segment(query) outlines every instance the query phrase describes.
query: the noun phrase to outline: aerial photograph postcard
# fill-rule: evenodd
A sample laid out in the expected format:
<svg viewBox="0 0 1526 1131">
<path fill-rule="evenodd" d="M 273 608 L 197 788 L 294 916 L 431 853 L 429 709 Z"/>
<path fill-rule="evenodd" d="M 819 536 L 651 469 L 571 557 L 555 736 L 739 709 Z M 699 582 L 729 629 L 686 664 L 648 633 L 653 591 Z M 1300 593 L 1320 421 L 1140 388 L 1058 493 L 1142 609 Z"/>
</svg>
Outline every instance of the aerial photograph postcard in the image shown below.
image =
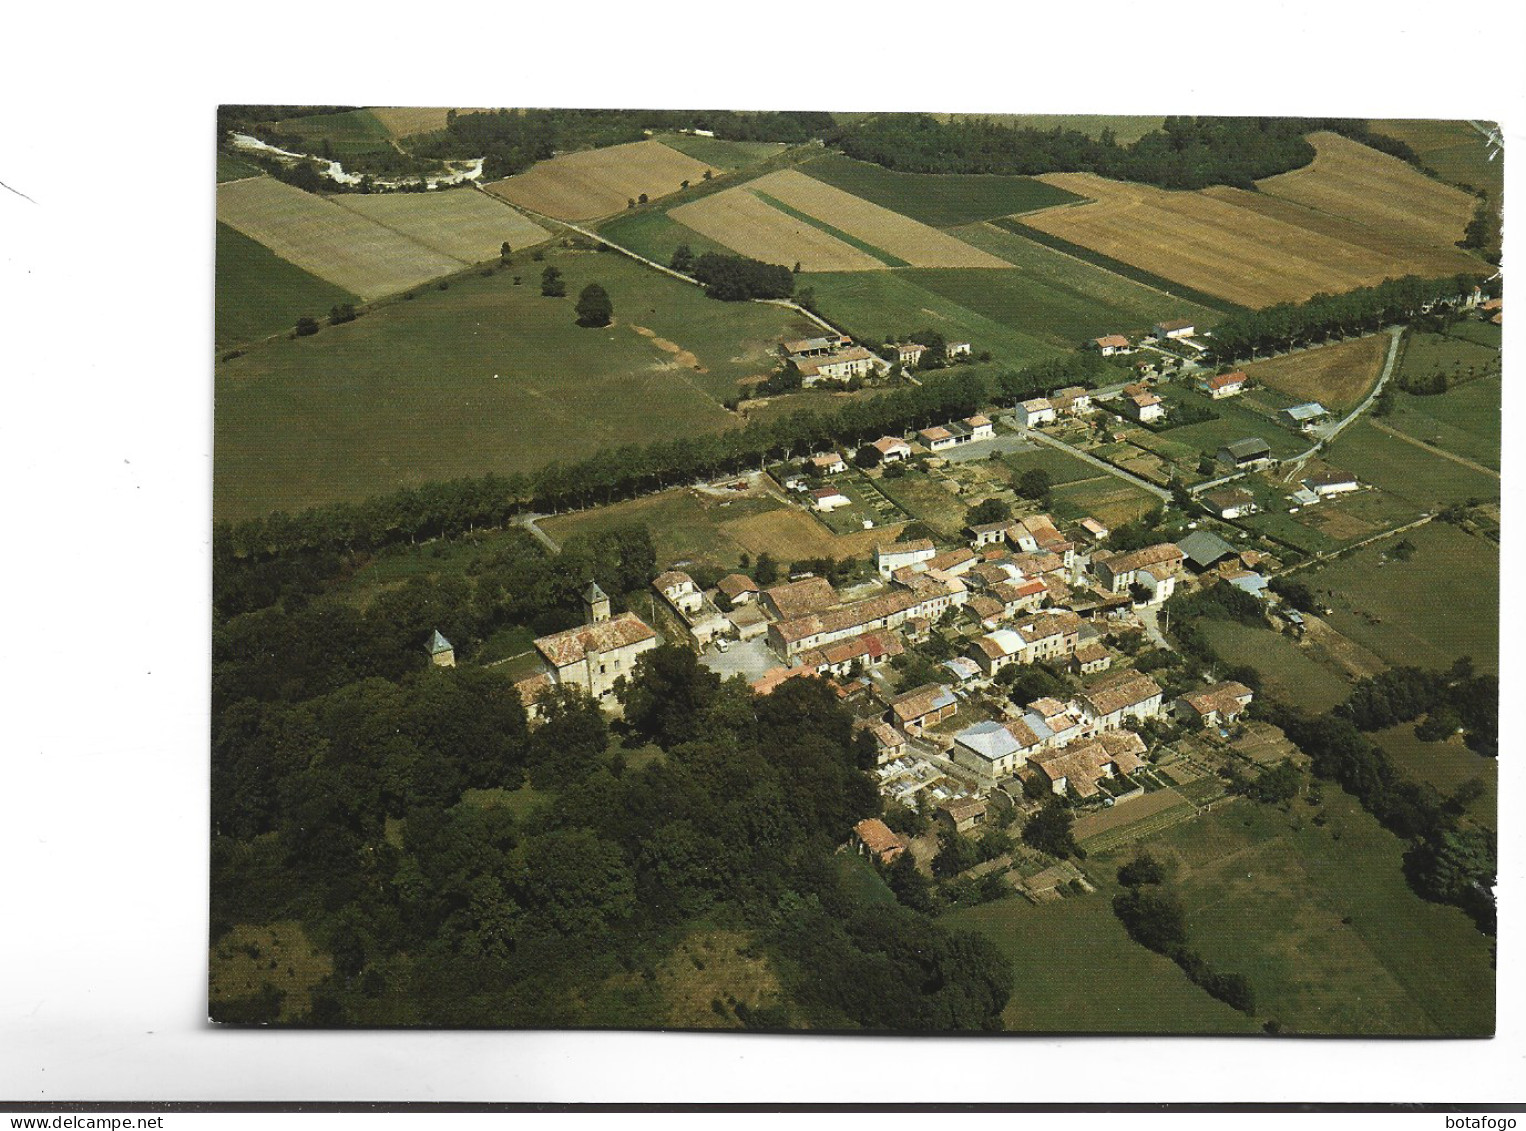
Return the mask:
<svg viewBox="0 0 1526 1131">
<path fill-rule="evenodd" d="M 217 108 L 207 1017 L 226 1027 L 702 1031 L 814 1033 L 1488 1037 L 1495 1033 L 1503 140 L 1489 120 L 945 113 L 927 113 L 228 104 Z"/>
</svg>

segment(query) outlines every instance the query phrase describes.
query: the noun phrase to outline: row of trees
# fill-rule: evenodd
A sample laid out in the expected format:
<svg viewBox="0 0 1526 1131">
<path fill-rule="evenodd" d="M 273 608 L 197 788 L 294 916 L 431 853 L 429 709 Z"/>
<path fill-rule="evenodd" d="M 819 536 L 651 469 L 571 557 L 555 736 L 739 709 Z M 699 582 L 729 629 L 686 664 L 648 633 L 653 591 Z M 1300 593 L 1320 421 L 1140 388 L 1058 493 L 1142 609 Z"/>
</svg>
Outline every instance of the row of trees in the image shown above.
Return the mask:
<svg viewBox="0 0 1526 1131">
<path fill-rule="evenodd" d="M 1388 324 L 1413 322 L 1423 316 L 1432 304 L 1459 301 L 1485 280 L 1482 275 L 1461 274 L 1431 279 L 1407 276 L 1337 295 L 1317 294 L 1302 303 L 1281 303 L 1258 310 L 1233 312 L 1214 328 L 1209 350 L 1212 360 L 1225 363 L 1254 358 L 1259 354 L 1315 344 L 1337 337 L 1378 330 Z"/>
<path fill-rule="evenodd" d="M 723 301 L 740 301 L 754 299 L 787 299 L 794 290 L 794 273 L 787 267 L 742 256 L 705 253 L 692 260 L 688 273 L 705 286 L 707 296 Z"/>
</svg>

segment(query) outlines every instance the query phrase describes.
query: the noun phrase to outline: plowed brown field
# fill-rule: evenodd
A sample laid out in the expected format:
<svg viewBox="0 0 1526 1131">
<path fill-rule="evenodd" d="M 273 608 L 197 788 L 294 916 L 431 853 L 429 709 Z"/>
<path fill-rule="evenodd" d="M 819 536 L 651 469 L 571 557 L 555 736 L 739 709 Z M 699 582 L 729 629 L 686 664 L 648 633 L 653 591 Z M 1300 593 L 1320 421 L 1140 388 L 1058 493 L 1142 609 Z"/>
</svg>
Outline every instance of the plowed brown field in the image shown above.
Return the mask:
<svg viewBox="0 0 1526 1131">
<path fill-rule="evenodd" d="M 642 141 L 561 155 L 539 163 L 523 173 L 486 185 L 487 190 L 517 205 L 563 220 L 586 220 L 614 214 L 626 209 L 628 201 L 645 194 L 652 200 L 679 191 L 683 181 L 698 182 L 711 167 L 656 141 Z"/>
<path fill-rule="evenodd" d="M 1245 370 L 1254 379 L 1269 387 L 1305 401 L 1317 401 L 1337 414 L 1354 407 L 1365 397 L 1380 375 L 1390 340 L 1387 334 L 1375 334 L 1371 336 L 1246 365 Z"/>
<path fill-rule="evenodd" d="M 785 214 L 740 186 L 671 209 L 670 218 L 741 254 L 767 262 L 790 265 L 799 261 L 802 272 L 883 270 L 886 263 L 805 222 Z"/>
</svg>

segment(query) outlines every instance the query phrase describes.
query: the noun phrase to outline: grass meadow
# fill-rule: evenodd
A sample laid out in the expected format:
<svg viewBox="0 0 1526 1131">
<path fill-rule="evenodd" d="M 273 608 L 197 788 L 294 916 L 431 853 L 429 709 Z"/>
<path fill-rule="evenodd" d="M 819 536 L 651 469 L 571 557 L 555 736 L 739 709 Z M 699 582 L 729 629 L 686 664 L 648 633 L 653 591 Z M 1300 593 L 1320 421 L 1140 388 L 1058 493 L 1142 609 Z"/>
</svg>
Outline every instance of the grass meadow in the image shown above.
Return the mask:
<svg viewBox="0 0 1526 1131">
<path fill-rule="evenodd" d="M 802 164 L 799 170 L 818 180 L 934 227 L 943 228 L 1075 202 L 1080 197 L 1029 177 L 997 175 L 923 174 L 899 172 L 834 153 Z"/>
<path fill-rule="evenodd" d="M 1248 626 L 1229 621 L 1209 620 L 1200 625 L 1211 644 L 1228 663 L 1250 665 L 1263 677 L 1264 691 L 1312 713 L 1328 711 L 1349 695 L 1349 682 L 1338 669 L 1319 663 L 1290 639 L 1266 628 Z"/>
<path fill-rule="evenodd" d="M 1414 504 L 1417 511 L 1434 510 L 1472 498 L 1491 499 L 1500 497 L 1501 482 L 1498 477 L 1430 452 L 1382 429 L 1375 423 L 1364 418 L 1349 426 L 1325 453 L 1331 463 L 1356 473 L 1362 482 L 1373 484 Z"/>
<path fill-rule="evenodd" d="M 323 317 L 336 304 L 358 302 L 357 298 L 344 289 L 312 275 L 280 257 L 260 243 L 223 224 L 218 224 L 215 248 L 215 344 L 219 349 L 293 328 L 299 316 Z"/>
</svg>

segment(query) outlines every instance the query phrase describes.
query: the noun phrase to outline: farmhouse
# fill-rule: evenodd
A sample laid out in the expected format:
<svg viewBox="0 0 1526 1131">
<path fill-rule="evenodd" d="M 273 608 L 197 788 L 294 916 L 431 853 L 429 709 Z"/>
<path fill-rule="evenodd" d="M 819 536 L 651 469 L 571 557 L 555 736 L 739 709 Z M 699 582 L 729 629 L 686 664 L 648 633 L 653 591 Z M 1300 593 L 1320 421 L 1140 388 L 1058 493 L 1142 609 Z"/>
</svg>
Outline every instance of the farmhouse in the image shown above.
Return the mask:
<svg viewBox="0 0 1526 1131">
<path fill-rule="evenodd" d="M 959 442 L 954 433 L 948 428 L 941 426 L 935 426 L 918 431 L 918 437 L 929 450 L 935 452 L 945 450 L 954 446 Z"/>
<path fill-rule="evenodd" d="M 945 355 L 948 359 L 952 360 L 959 357 L 967 357 L 971 355 L 972 347 L 970 342 L 948 342 L 945 346 Z"/>
<path fill-rule="evenodd" d="M 875 369 L 876 356 L 862 346 L 853 345 L 825 357 L 791 356 L 790 361 L 794 363 L 802 376 L 802 384 L 808 387 L 824 379 L 844 380 L 869 373 Z"/>
<path fill-rule="evenodd" d="M 1024 427 L 1032 427 L 1045 423 L 1052 423 L 1057 419 L 1054 407 L 1047 398 L 1034 398 L 1019 403 L 1015 413 L 1018 423 Z"/>
<path fill-rule="evenodd" d="M 1049 514 L 1039 514 L 1019 518 L 1008 530 L 1007 539 L 1026 553 L 1039 552 L 1059 556 L 1061 566 L 1068 567 L 1073 563 L 1074 543 L 1062 537 Z M 1041 569 L 1026 571 L 1030 573 L 1047 571 Z"/>
<path fill-rule="evenodd" d="M 810 492 L 810 498 L 815 509 L 820 512 L 829 513 L 840 508 L 852 505 L 852 500 L 836 488 L 822 488 Z"/>
<path fill-rule="evenodd" d="M 1146 569 L 1174 574 L 1180 567 L 1184 558 L 1183 551 L 1171 543 L 1161 543 L 1118 555 L 1106 550 L 1094 553 L 1091 563 L 1092 570 L 1105 590 L 1116 593 L 1123 592 L 1136 582 L 1138 571 Z"/>
<path fill-rule="evenodd" d="M 779 584 L 762 591 L 761 600 L 765 609 L 777 619 L 786 620 L 804 616 L 836 606 L 839 602 L 838 595 L 826 578 L 812 576 L 795 581 Z"/>
<path fill-rule="evenodd" d="M 1056 391 L 1048 398 L 1056 413 L 1062 415 L 1086 415 L 1094 410 L 1090 393 L 1081 386 L 1071 386 Z"/>
<path fill-rule="evenodd" d="M 993 438 L 994 434 L 993 422 L 986 416 L 978 414 L 964 420 L 963 423 L 971 429 L 970 442 L 977 442 Z"/>
<path fill-rule="evenodd" d="M 1248 376 L 1243 370 L 1209 376 L 1200 382 L 1200 387 L 1209 394 L 1212 399 L 1222 399 L 1243 393 L 1247 386 Z"/>
<path fill-rule="evenodd" d="M 900 364 L 908 368 L 916 368 L 919 364 L 923 355 L 928 348 L 920 343 L 912 342 L 905 342 L 896 344 L 897 359 Z"/>
<path fill-rule="evenodd" d="M 1094 739 L 1072 744 L 1061 749 L 1029 759 L 1029 763 L 1041 776 L 1054 794 L 1063 795 L 1069 790 L 1084 799 L 1096 796 L 1101 792 L 1097 783 L 1102 779 L 1129 775 L 1144 765 L 1141 756 L 1145 751 L 1145 745 L 1137 734 L 1101 734 Z"/>
<path fill-rule="evenodd" d="M 823 675 L 847 676 L 855 673 L 855 669 L 871 670 L 904 653 L 904 648 L 896 635 L 890 632 L 869 633 L 847 640 L 802 652 L 798 657 L 798 664 Z"/>
<path fill-rule="evenodd" d="M 937 555 L 933 542 L 929 539 L 919 539 L 911 541 L 875 546 L 875 559 L 877 571 L 881 577 L 888 580 L 896 571 L 906 567 L 928 562 Z"/>
<path fill-rule="evenodd" d="M 947 685 L 927 684 L 896 697 L 890 704 L 889 713 L 893 722 L 908 735 L 918 736 L 928 728 L 952 716 L 957 709 L 957 699 Z"/>
<path fill-rule="evenodd" d="M 788 658 L 808 649 L 815 648 L 867 632 L 897 627 L 913 616 L 937 617 L 953 605 L 963 601 L 962 584 L 959 592 L 939 586 L 939 591 L 930 594 L 896 590 L 847 605 L 792 619 L 778 621 L 769 627 L 769 644 L 780 656 Z"/>
<path fill-rule="evenodd" d="M 910 445 L 904 440 L 898 437 L 885 436 L 873 442 L 871 446 L 880 453 L 881 462 L 887 464 L 901 461 L 910 458 L 912 451 Z"/>
<path fill-rule="evenodd" d="M 1243 488 L 1231 486 L 1227 486 L 1203 493 L 1200 498 L 1215 514 L 1224 519 L 1232 519 L 1256 513 L 1258 509 L 1253 493 Z"/>
<path fill-rule="evenodd" d="M 759 587 L 752 578 L 744 574 L 736 573 L 723 578 L 718 582 L 717 589 L 734 605 L 748 604 L 756 600 L 759 594 Z"/>
<path fill-rule="evenodd" d="M 830 452 L 811 456 L 809 461 L 813 471 L 819 475 L 835 475 L 847 470 L 847 465 L 840 453 Z"/>
<path fill-rule="evenodd" d="M 1183 717 L 1199 719 L 1204 725 L 1220 725 L 1235 722 L 1252 701 L 1254 695 L 1251 689 L 1236 681 L 1229 681 L 1216 684 L 1196 692 L 1183 695 L 1176 702 L 1175 713 Z"/>
<path fill-rule="evenodd" d="M 1014 732 L 1013 724 L 983 720 L 959 732 L 949 753 L 955 764 L 971 771 L 980 779 L 980 784 L 987 789 L 994 787 L 999 780 L 1012 774 L 1023 764 L 1027 750 L 1036 748 L 1036 739 L 1018 722 L 1019 733 Z"/>
<path fill-rule="evenodd" d="M 1159 715 L 1162 703 L 1162 689 L 1152 678 L 1136 672 L 1123 672 L 1089 688 L 1081 694 L 1080 701 L 1086 721 L 1094 731 L 1117 730 L 1127 719 L 1141 720 Z"/>
<path fill-rule="evenodd" d="M 1205 571 L 1223 559 L 1236 557 L 1238 552 L 1233 545 L 1214 532 L 1205 530 L 1198 530 L 1179 541 L 1176 545 L 1183 558 L 1199 571 Z"/>
<path fill-rule="evenodd" d="M 1146 390 L 1131 394 L 1126 393 L 1119 401 L 1125 415 L 1142 423 L 1149 423 L 1161 419 L 1165 414 L 1162 399 L 1152 392 Z"/>
<path fill-rule="evenodd" d="M 795 340 L 785 340 L 781 346 L 781 352 L 787 357 L 796 357 L 815 358 L 828 356 L 836 351 L 852 344 L 851 340 L 847 335 L 835 334 L 834 335 Z"/>
<path fill-rule="evenodd" d="M 1117 334 L 1112 334 L 1094 339 L 1092 344 L 1104 357 L 1116 354 L 1130 352 L 1131 344 L 1127 337 Z"/>
<path fill-rule="evenodd" d="M 453 646 L 436 628 L 432 634 L 427 646 L 432 665 L 446 667 L 455 667 L 455 662 Z"/>
<path fill-rule="evenodd" d="M 883 865 L 891 864 L 907 847 L 907 842 L 894 833 L 879 818 L 866 818 L 855 825 L 852 843 L 859 853 L 869 855 L 877 862 Z"/>
<path fill-rule="evenodd" d="M 974 798 L 962 798 L 943 804 L 937 811 L 937 817 L 950 827 L 953 832 L 960 833 L 970 831 L 979 826 L 985 819 L 987 812 L 987 802 Z"/>
<path fill-rule="evenodd" d="M 855 724 L 856 729 L 865 730 L 873 737 L 876 747 L 876 765 L 884 765 L 902 756 L 907 749 L 907 737 L 884 720 L 858 720 Z"/>
<path fill-rule="evenodd" d="M 971 535 L 971 545 L 976 548 L 1005 542 L 1009 523 L 1005 521 L 999 521 L 971 526 L 966 528 L 967 532 Z"/>
<path fill-rule="evenodd" d="M 1302 486 L 1322 498 L 1358 490 L 1360 485 L 1355 476 L 1349 473 L 1331 469 L 1323 471 L 1302 480 Z"/>
<path fill-rule="evenodd" d="M 1170 320 L 1156 323 L 1154 327 L 1155 334 L 1158 338 L 1177 339 L 1189 338 L 1195 335 L 1195 324 L 1188 320 Z"/>
<path fill-rule="evenodd" d="M 638 656 L 659 646 L 656 634 L 633 613 L 627 611 L 611 618 L 608 599 L 595 583 L 584 590 L 584 600 L 590 611 L 591 623 L 535 640 L 534 646 L 554 672 L 557 684 L 581 687 L 596 699 L 605 699 L 612 695 L 616 681 L 630 674 Z"/>
<path fill-rule="evenodd" d="M 1329 410 L 1317 402 L 1308 402 L 1283 409 L 1281 414 L 1287 421 L 1303 431 L 1307 431 L 1316 425 L 1328 419 L 1330 415 Z"/>
<path fill-rule="evenodd" d="M 1089 541 L 1096 545 L 1106 541 L 1110 533 L 1109 528 L 1090 516 L 1082 518 L 1078 525 Z"/>
<path fill-rule="evenodd" d="M 1216 458 L 1219 462 L 1236 469 L 1256 469 L 1270 465 L 1273 461 L 1269 444 L 1261 438 L 1245 438 L 1219 448 Z"/>
<path fill-rule="evenodd" d="M 653 586 L 675 610 L 684 615 L 694 615 L 699 613 L 704 605 L 703 595 L 691 577 L 684 572 L 673 570 L 660 575 L 652 582 Z"/>
<path fill-rule="evenodd" d="M 746 641 L 758 638 L 766 633 L 768 622 L 767 616 L 755 601 L 739 604 L 726 614 L 726 618 L 739 640 Z"/>
<path fill-rule="evenodd" d="M 1079 645 L 1071 659 L 1072 667 L 1079 674 L 1092 674 L 1106 670 L 1111 666 L 1112 656 L 1104 646 L 1095 642 Z"/>
</svg>

